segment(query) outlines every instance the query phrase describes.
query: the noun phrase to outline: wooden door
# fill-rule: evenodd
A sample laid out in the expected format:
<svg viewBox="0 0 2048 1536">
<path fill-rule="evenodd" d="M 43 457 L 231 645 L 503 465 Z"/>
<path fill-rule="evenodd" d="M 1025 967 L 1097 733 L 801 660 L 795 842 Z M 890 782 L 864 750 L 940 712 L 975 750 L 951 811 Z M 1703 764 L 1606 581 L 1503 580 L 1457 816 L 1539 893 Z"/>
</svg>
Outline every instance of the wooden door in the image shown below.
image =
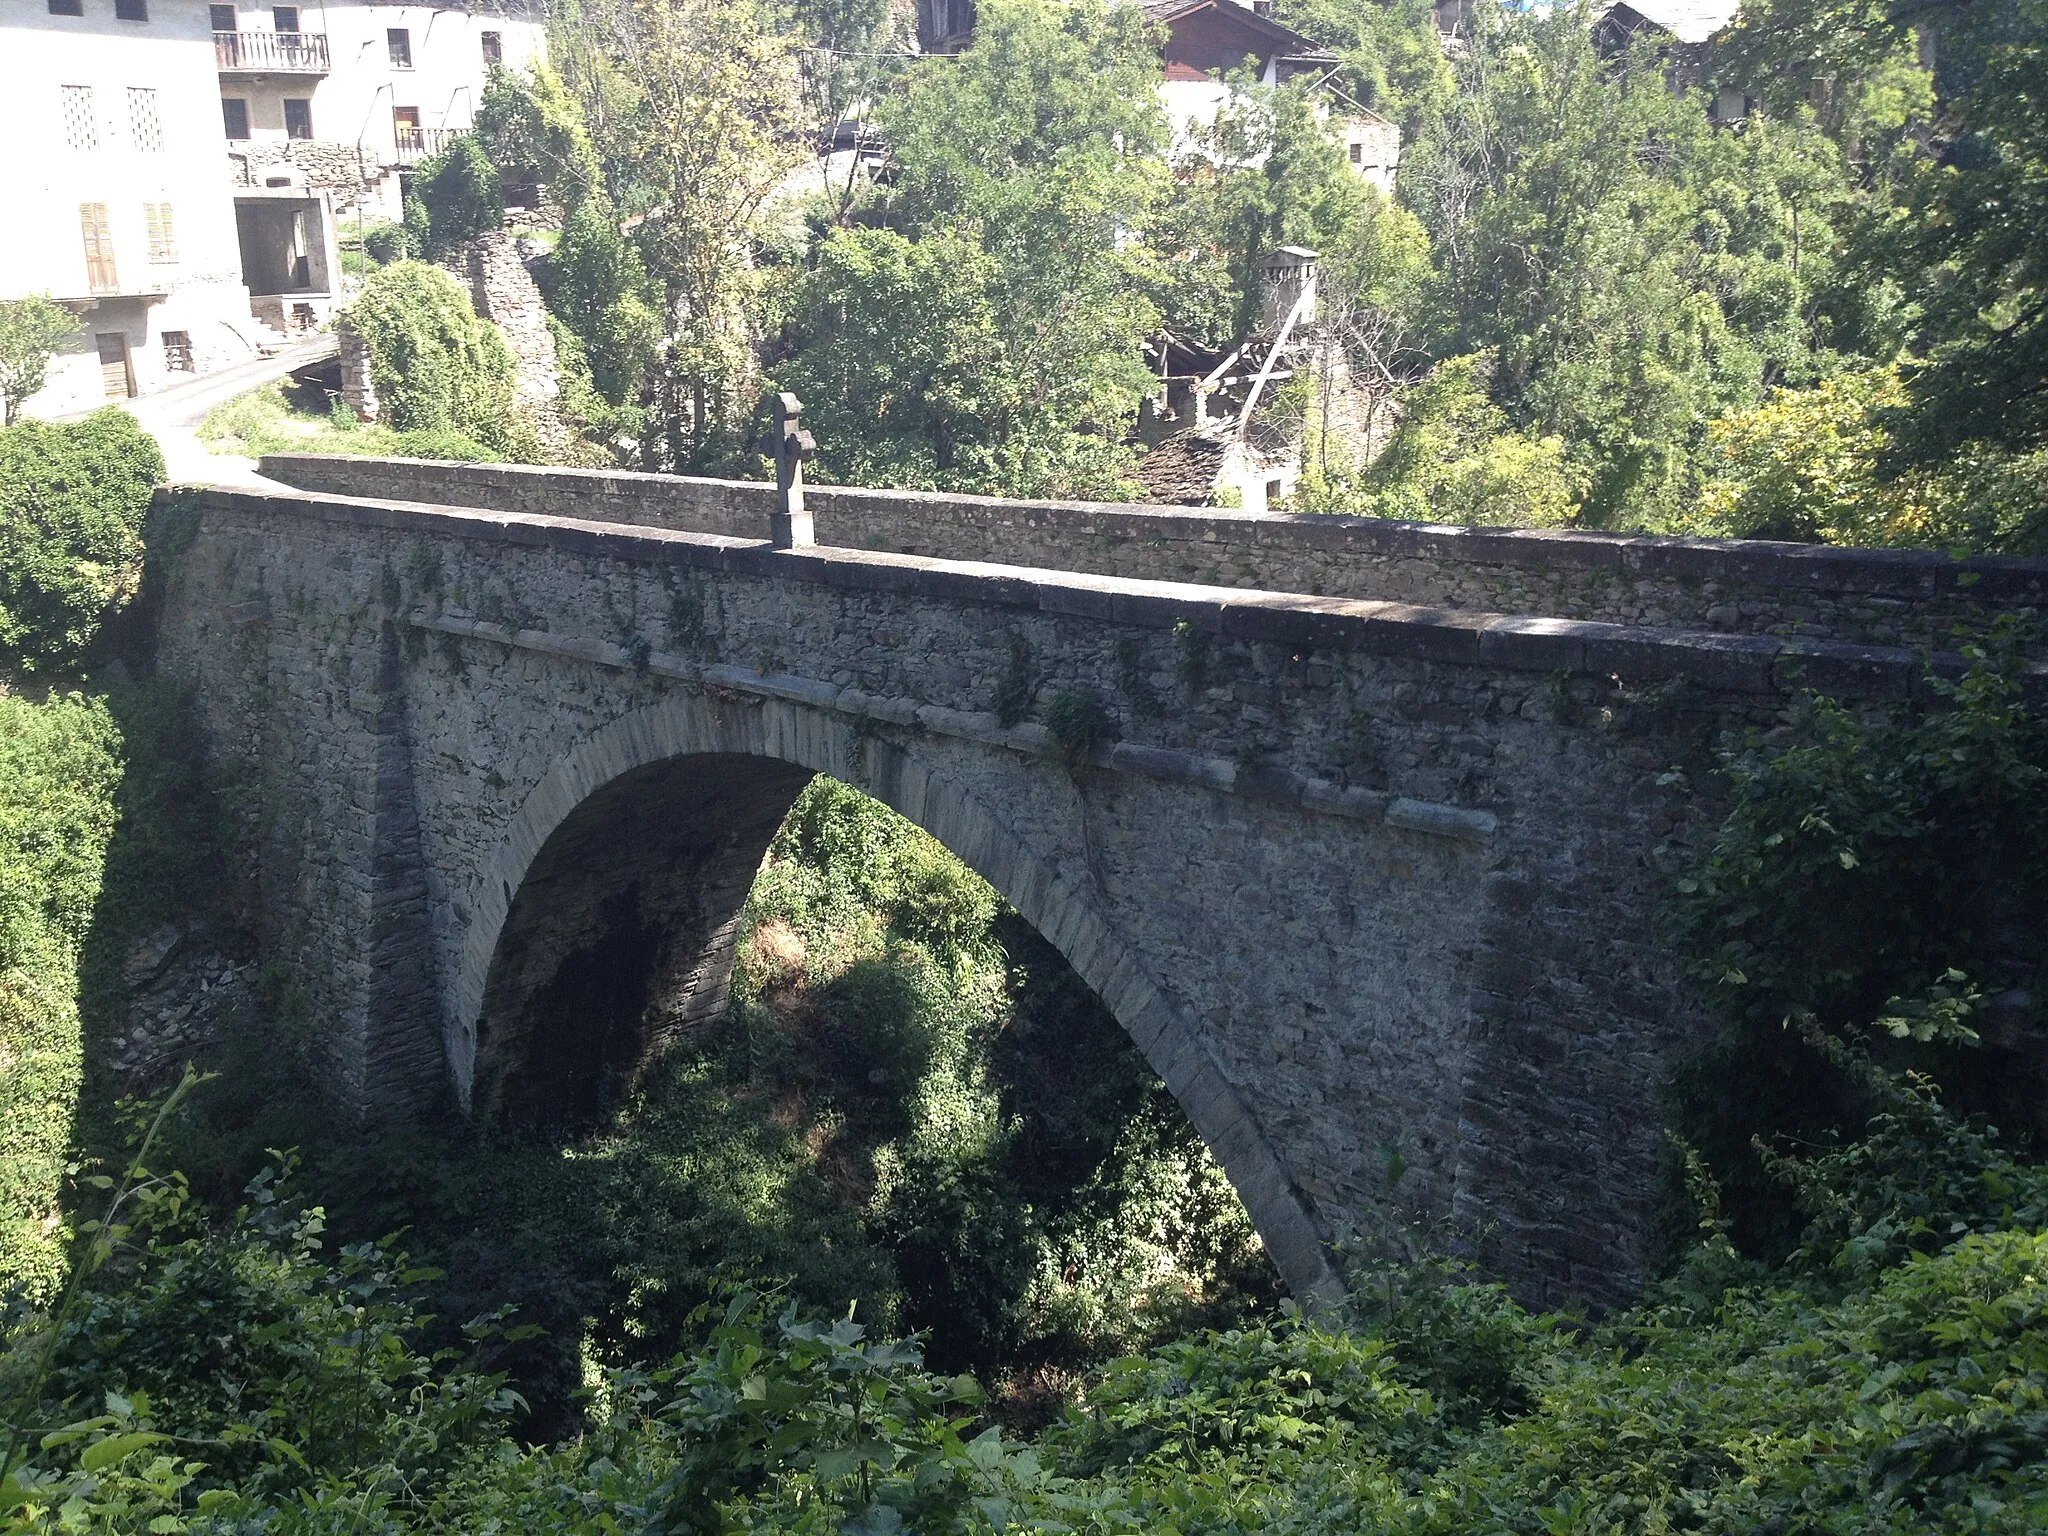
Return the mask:
<svg viewBox="0 0 2048 1536">
<path fill-rule="evenodd" d="M 119 291 L 112 237 L 106 204 L 80 204 L 81 225 L 86 259 L 88 288 L 91 293 L 111 294 Z"/>
<path fill-rule="evenodd" d="M 128 398 L 136 393 L 127 339 L 125 333 L 95 333 L 102 374 L 105 397 L 111 399 Z"/>
</svg>

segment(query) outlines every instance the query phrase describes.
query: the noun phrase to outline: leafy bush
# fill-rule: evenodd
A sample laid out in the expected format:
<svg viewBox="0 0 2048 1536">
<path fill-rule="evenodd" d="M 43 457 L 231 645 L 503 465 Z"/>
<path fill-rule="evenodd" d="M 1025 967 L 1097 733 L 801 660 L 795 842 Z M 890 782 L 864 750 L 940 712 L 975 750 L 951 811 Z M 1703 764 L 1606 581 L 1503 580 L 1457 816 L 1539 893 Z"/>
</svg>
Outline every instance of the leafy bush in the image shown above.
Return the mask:
<svg viewBox="0 0 2048 1536">
<path fill-rule="evenodd" d="M 111 609 L 132 595 L 140 576 L 143 520 L 165 464 L 155 442 L 128 413 L 109 407 L 80 422 L 60 426 L 28 421 L 0 431 L 0 671 L 51 672 L 78 667 Z"/>
<path fill-rule="evenodd" d="M 1679 1077 L 1674 1104 L 1682 1133 L 1718 1170 L 1728 1202 L 1728 1230 L 1745 1253 L 1773 1260 L 1795 1248 L 1802 1227 L 1785 1194 L 1748 1150 L 1757 1135 L 1811 1140 L 1857 1127 L 1877 1108 L 1866 1080 L 1803 1038 L 1815 1029 L 1864 1044 L 1886 1062 L 1934 1074 L 1965 1109 L 2037 1136 L 2044 1131 L 2039 969 L 2048 956 L 2043 855 L 2048 855 L 2048 722 L 2026 705 L 2014 666 L 1981 654 L 1960 682 L 1935 681 L 1936 706 L 1861 714 L 1826 698 L 1808 698 L 1794 721 L 1726 753 L 1720 825 L 1682 859 L 1674 910 L 1678 940 L 1729 1026 Z M 2001 1022 L 1997 1038 L 1972 1044 L 1987 1007 Z"/>
<path fill-rule="evenodd" d="M 1889 999 L 1922 992 L 1955 966 L 1991 989 L 2020 985 L 2025 971 L 2048 958 L 2038 915 L 2048 908 L 2048 721 L 2027 706 L 2016 674 L 1982 654 L 1960 682 L 1932 681 L 1944 705 L 1871 718 L 1823 697 L 1810 697 L 1797 724 L 1772 739 L 1752 740 L 1725 761 L 1729 802 L 1724 820 L 1678 884 L 1682 930 L 1705 978 L 1723 991 L 1736 1011 L 1779 1019 L 1791 1011 L 1810 1012 L 1835 1029 L 1882 1016 Z"/>
<path fill-rule="evenodd" d="M 1333 474 L 1310 470 L 1296 499 L 1311 511 L 1383 516 L 1451 523 L 1547 527 L 1575 523 L 1589 486 L 1585 476 L 1565 457 L 1563 440 L 1556 436 L 1532 437 L 1511 431 L 1507 415 L 1489 399 L 1486 388 L 1496 360 L 1487 353 L 1448 358 L 1402 394 L 1402 421 L 1384 452 L 1365 469 Z"/>
<path fill-rule="evenodd" d="M 362 242 L 363 249 L 370 259 L 379 265 L 388 265 L 424 254 L 416 246 L 412 233 L 403 222 L 388 222 L 365 231 Z"/>
<path fill-rule="evenodd" d="M 1774 1271 L 1735 1262 L 1715 1235 L 1660 1293 L 1596 1326 L 1524 1315 L 1495 1288 L 1459 1286 L 1435 1260 L 1397 1285 L 1394 1309 L 1361 1295 L 1364 1322 L 1302 1316 L 1182 1338 L 1111 1364 L 1034 1444 L 984 1426 L 979 1385 L 930 1373 L 916 1341 L 877 1341 L 849 1316 L 823 1321 L 725 1284 L 680 1321 L 684 1348 L 663 1364 L 590 1371 L 586 1430 L 550 1448 L 523 1447 L 506 1432 L 517 1398 L 476 1356 L 498 1319 L 482 1318 L 443 1356 L 426 1351 L 403 1260 L 388 1242 L 324 1251 L 320 1212 L 295 1208 L 274 1172 L 256 1179 L 231 1224 L 208 1222 L 178 1180 L 131 1168 L 98 1229 L 73 1300 L 51 1316 L 10 1315 L 0 1369 L 14 1425 L 51 1426 L 12 1440 L 0 1511 L 16 1530 L 381 1531 L 916 1533 L 1266 1531 L 1308 1536 L 1594 1531 L 2019 1533 L 2048 1520 L 2048 1170 L 2025 1166 L 1921 1091 L 1870 1066 L 1887 1107 L 1860 1138 L 1804 1162 L 1793 1177 L 1815 1228 L 1802 1252 Z"/>
<path fill-rule="evenodd" d="M 633 407 L 660 343 L 659 301 L 640 256 L 619 230 L 616 212 L 602 196 L 592 196 L 578 203 L 565 221 L 561 236 L 546 264 L 543 276 L 552 312 L 580 342 L 595 391 L 614 407 Z"/>
<path fill-rule="evenodd" d="M 18 1285 L 39 1296 L 54 1288 L 62 1253 L 59 1196 L 81 1073 L 76 966 L 99 890 L 101 868 L 115 820 L 114 791 L 121 767 L 121 737 L 103 703 L 77 695 L 55 696 L 38 703 L 0 692 L 0 1295 Z"/>
<path fill-rule="evenodd" d="M 373 380 L 383 415 L 399 432 L 456 432 L 502 453 L 509 449 L 514 430 L 512 397 L 513 359 L 496 327 L 476 315 L 468 297 L 448 274 L 422 262 L 402 261 L 372 274 L 344 313 L 345 322 L 362 335 L 370 353 Z"/>
<path fill-rule="evenodd" d="M 414 170 L 408 201 L 416 199 L 426 225 L 420 253 L 435 257 L 480 235 L 503 227 L 504 199 L 496 169 L 474 135 L 466 134 L 456 138 L 446 150 L 421 162 Z"/>
<path fill-rule="evenodd" d="M 2016 457 L 1973 445 L 1941 464 L 1888 472 L 1894 445 L 1885 417 L 1905 406 L 1909 395 L 1898 366 L 1830 378 L 1808 389 L 1776 389 L 1760 406 L 1716 420 L 1708 430 L 1705 460 L 1709 473 L 1692 527 L 1699 533 L 1844 544 L 2037 551 L 2048 537 L 2040 509 L 2048 497 L 2048 453 Z"/>
</svg>

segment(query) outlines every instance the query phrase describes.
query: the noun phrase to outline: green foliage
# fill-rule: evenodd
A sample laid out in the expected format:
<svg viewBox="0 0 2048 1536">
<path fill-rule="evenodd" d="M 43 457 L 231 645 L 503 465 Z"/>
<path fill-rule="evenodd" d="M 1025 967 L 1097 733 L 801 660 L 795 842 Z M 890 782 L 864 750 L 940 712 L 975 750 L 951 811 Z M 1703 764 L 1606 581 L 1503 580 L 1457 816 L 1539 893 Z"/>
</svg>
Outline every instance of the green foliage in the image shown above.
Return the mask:
<svg viewBox="0 0 2048 1536">
<path fill-rule="evenodd" d="M 1387 447 L 1369 467 L 1346 474 L 1313 467 L 1296 499 L 1304 509 L 1469 524 L 1497 523 L 1523 527 L 1561 526 L 1577 521 L 1587 481 L 1567 459 L 1561 437 L 1532 438 L 1510 430 L 1508 417 L 1486 394 L 1495 361 L 1487 353 L 1446 359 L 1401 396 L 1401 420 Z"/>
<path fill-rule="evenodd" d="M 409 198 L 423 213 L 426 225 L 420 251 L 435 257 L 480 235 L 503 227 L 504 200 L 498 172 L 475 135 L 467 134 L 457 137 L 446 150 L 421 162 L 414 170 Z"/>
<path fill-rule="evenodd" d="M 4 426 L 14 426 L 21 404 L 42 389 L 47 375 L 47 365 L 56 348 L 80 329 L 77 316 L 44 295 L 29 295 L 0 301 L 0 403 L 4 403 Z"/>
<path fill-rule="evenodd" d="M 1123 7 L 1002 0 L 979 8 L 974 45 L 957 58 L 920 63 L 880 114 L 899 172 L 870 215 L 888 227 L 829 233 L 783 311 L 789 356 L 776 377 L 805 401 L 820 444 L 819 470 L 829 478 L 1023 495 L 1115 495 L 1126 488 L 1130 459 L 1114 428 L 1133 413 L 1147 378 L 1136 344 L 1157 318 L 1140 290 L 1147 254 L 1128 234 L 1144 225 L 1161 190 L 1163 125 L 1153 89 L 1156 67 L 1139 15 Z"/>
<path fill-rule="evenodd" d="M 380 266 L 388 265 L 424 254 L 416 245 L 413 233 L 404 222 L 390 222 L 378 225 L 366 231 L 363 237 L 363 250 L 369 260 Z"/>
<path fill-rule="evenodd" d="M 658 299 L 638 252 L 622 237 L 612 205 L 600 196 L 591 196 L 574 206 L 545 268 L 546 294 L 553 314 L 579 339 L 595 390 L 612 406 L 626 408 L 636 403 L 660 342 Z"/>
<path fill-rule="evenodd" d="M 1345 57 L 1341 88 L 1357 102 L 1399 123 L 1410 142 L 1427 133 L 1443 114 L 1455 87 L 1455 77 L 1439 39 L 1434 0 L 1393 0 L 1389 3 L 1358 4 L 1353 0 L 1282 0 L 1275 13 L 1279 20 L 1337 51 Z"/>
<path fill-rule="evenodd" d="M 1439 126 L 1403 160 L 1403 194 L 1429 230 L 1439 269 L 1428 347 L 1439 356 L 1493 349 L 1500 360 L 1491 393 L 1520 433 L 1562 438 L 1568 459 L 1590 482 L 1583 516 L 1597 526 L 1661 526 L 1686 504 L 1700 424 L 1753 400 L 1767 381 L 1807 382 L 1826 369 L 1832 349 L 1868 344 L 1867 301 L 1842 278 L 1834 226 L 1854 190 L 1835 144 L 1802 122 L 1757 121 L 1738 134 L 1713 129 L 1700 96 L 1671 92 L 1654 51 L 1610 67 L 1597 58 L 1579 7 L 1523 12 L 1482 4 L 1471 50 L 1458 65 L 1460 89 Z"/>
<path fill-rule="evenodd" d="M 457 432 L 501 453 L 510 447 L 515 431 L 512 409 L 513 358 L 495 327 L 475 314 L 468 297 L 447 273 L 422 262 L 404 261 L 373 273 L 345 312 L 346 322 L 360 333 L 368 346 L 380 411 L 399 432 Z"/>
<path fill-rule="evenodd" d="M 2045 960 L 2038 916 L 2048 899 L 2048 724 L 2028 708 L 2013 677 L 1981 655 L 1960 683 L 1933 682 L 1947 707 L 1869 719 L 1827 698 L 1811 698 L 1788 740 L 1752 742 L 1725 762 L 1730 805 L 1720 827 L 1679 883 L 1683 932 L 1707 979 L 1724 991 L 1737 1011 L 1775 1018 L 1800 1011 L 1837 1030 L 1881 1015 L 1889 998 L 1922 992 L 1955 966 L 1994 990 L 2022 979 L 2012 970 Z"/>
<path fill-rule="evenodd" d="M 1263 296 L 1262 264 L 1280 245 L 1295 245 L 1326 253 L 1342 268 L 1343 250 L 1376 224 L 1377 192 L 1349 171 L 1341 150 L 1318 113 L 1322 99 L 1303 82 L 1276 89 L 1245 85 L 1236 89 L 1214 123 L 1189 149 L 1167 227 L 1185 257 L 1167 265 L 1174 284 L 1164 301 L 1176 320 L 1213 345 L 1224 345 L 1258 327 Z M 1217 282 L 1208 268 L 1222 267 L 1221 284 L 1231 300 L 1222 315 L 1212 318 L 1190 301 L 1204 282 Z"/>
<path fill-rule="evenodd" d="M 76 668 L 111 611 L 132 595 L 140 574 L 142 521 L 165 465 L 155 442 L 127 413 L 109 407 L 80 422 L 60 426 L 28 421 L 0 431 L 0 673 L 61 671 Z"/>
<path fill-rule="evenodd" d="M 1848 544 L 2030 551 L 2048 546 L 2048 451 L 2017 457 L 1976 445 L 1941 464 L 1888 470 L 1897 445 L 1884 421 L 1908 403 L 1908 393 L 1897 367 L 1842 374 L 1803 390 L 1776 389 L 1760 406 L 1724 417 L 1709 427 L 1705 458 L 1709 472 L 1694 525 L 1699 533 Z"/>
<path fill-rule="evenodd" d="M 432 427 L 403 431 L 382 423 L 358 424 L 350 414 L 316 408 L 312 402 L 283 384 L 267 385 L 214 408 L 200 425 L 199 436 L 217 451 L 256 457 L 272 453 L 334 453 L 405 457 L 472 462 L 497 462 L 503 453 L 452 427 Z"/>
<path fill-rule="evenodd" d="M 1884 1106 L 1861 1136 L 1788 1170 L 1813 1221 L 1801 1251 L 1776 1270 L 1740 1262 L 1712 1235 L 1653 1297 L 1596 1325 L 1533 1316 L 1435 1260 L 1394 1277 L 1392 1303 L 1361 1293 L 1358 1318 L 1302 1317 L 1190 1336 L 1111 1363 L 1035 1444 L 984 1427 L 978 1384 L 930 1372 L 915 1341 L 878 1342 L 849 1316 L 829 1323 L 725 1284 L 688 1314 L 682 1351 L 662 1364 L 591 1372 L 587 1427 L 552 1447 L 523 1447 L 505 1432 L 509 1386 L 475 1362 L 489 1318 L 444 1357 L 427 1352 L 394 1248 L 352 1245 L 323 1260 L 319 1212 L 296 1210 L 267 1173 L 226 1228 L 207 1224 L 176 1178 L 127 1181 L 110 1204 L 100 1262 L 56 1320 L 10 1319 L 6 1380 L 35 1382 L 31 1455 L 0 1492 L 10 1529 L 613 1532 L 626 1529 L 722 1532 L 1280 1531 L 1305 1536 L 1591 1531 L 2021 1532 L 2048 1517 L 2048 1170 L 2023 1165 L 1924 1091 L 1866 1066 Z M 21 1374 L 53 1339 L 55 1371 Z M 173 1326 L 203 1297 L 210 1326 Z"/>
<path fill-rule="evenodd" d="M 2002 667 L 1980 657 L 1960 683 L 1937 683 L 1937 707 L 1862 715 L 1828 699 L 1810 699 L 1796 722 L 1727 754 L 1719 827 L 1682 860 L 1675 909 L 1680 943 L 1730 1024 L 1680 1080 L 1675 1105 L 1683 1133 L 1721 1172 L 1731 1235 L 1746 1253 L 1775 1259 L 1796 1245 L 1800 1226 L 1783 1188 L 1747 1155 L 1759 1133 L 1813 1142 L 1861 1123 L 1875 1108 L 1870 1083 L 1806 1045 L 1806 1033 L 1862 1040 L 1883 1060 L 1934 1073 L 1965 1108 L 2038 1133 L 2042 1129 L 2032 1047 L 2041 1014 L 2030 980 L 2043 958 L 2041 859 L 2048 842 L 2041 791 L 2048 764 L 2048 730 Z M 2002 1011 L 2000 1042 L 1973 1045 L 1987 998 Z"/>
<path fill-rule="evenodd" d="M 536 60 L 523 75 L 497 66 L 490 71 L 475 117 L 473 135 L 503 182 L 540 182 L 565 210 L 575 213 L 593 193 L 601 191 L 601 171 L 581 107 L 557 73 L 545 63 Z"/>
<path fill-rule="evenodd" d="M 98 892 L 101 868 L 115 820 L 114 790 L 121 764 L 121 736 L 104 705 L 79 695 L 55 695 L 37 703 L 0 691 L 0 1064 L 0 1295 L 17 1286 L 38 1297 L 48 1296 L 60 1277 L 64 1235 L 58 1200 L 81 1073 L 76 967 Z"/>
</svg>

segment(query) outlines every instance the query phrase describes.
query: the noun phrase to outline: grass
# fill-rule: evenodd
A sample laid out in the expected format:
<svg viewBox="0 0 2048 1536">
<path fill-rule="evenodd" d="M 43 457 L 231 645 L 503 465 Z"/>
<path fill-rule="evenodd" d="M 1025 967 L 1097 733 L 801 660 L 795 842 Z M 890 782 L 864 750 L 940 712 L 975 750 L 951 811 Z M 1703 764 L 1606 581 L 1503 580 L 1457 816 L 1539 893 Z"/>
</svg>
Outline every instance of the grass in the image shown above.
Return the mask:
<svg viewBox="0 0 2048 1536">
<path fill-rule="evenodd" d="M 401 431 L 386 425 L 356 423 L 324 389 L 288 382 L 272 383 L 218 406 L 200 426 L 199 435 L 214 452 L 257 457 L 274 453 L 317 453 L 418 458 L 496 463 L 500 456 L 475 440 L 455 431 Z"/>
</svg>

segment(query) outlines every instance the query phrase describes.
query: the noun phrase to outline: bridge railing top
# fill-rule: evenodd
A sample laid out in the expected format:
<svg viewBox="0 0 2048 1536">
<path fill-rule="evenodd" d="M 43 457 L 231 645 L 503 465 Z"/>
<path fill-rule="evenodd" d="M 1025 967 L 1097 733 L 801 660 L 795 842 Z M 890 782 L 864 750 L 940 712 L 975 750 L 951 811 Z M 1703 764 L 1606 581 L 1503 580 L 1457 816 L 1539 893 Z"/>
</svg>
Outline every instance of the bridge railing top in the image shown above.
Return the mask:
<svg viewBox="0 0 2048 1536">
<path fill-rule="evenodd" d="M 1356 651 L 1426 662 L 1624 678 L 1631 686 L 1680 678 L 1707 689 L 1743 693 L 1785 693 L 1808 687 L 1841 697 L 1904 700 L 1921 692 L 1930 675 L 1959 675 L 1962 657 L 1816 638 L 1710 633 L 1247 589 L 829 547 L 777 549 L 767 541 L 626 523 L 383 498 L 216 488 L 198 493 L 201 505 L 272 519 L 304 518 L 332 524 L 551 550 L 567 555 L 677 565 L 741 577 L 780 579 L 898 594 L 939 602 L 968 602 L 1160 631 L 1189 626 L 1220 638 L 1309 650 Z M 2036 662 L 2026 676 L 2029 694 L 2048 699 L 2048 665 Z"/>
<path fill-rule="evenodd" d="M 1132 504 L 1009 499 L 949 493 L 811 485 L 806 493 L 821 544 L 955 558 L 1314 592 L 1401 597 L 1507 609 L 1539 604 L 1548 593 L 1513 588 L 1518 572 L 1558 588 L 1555 611 L 1598 611 L 1608 583 L 1659 585 L 1713 607 L 1716 586 L 1814 594 L 1852 594 L 1915 601 L 1956 597 L 1985 606 L 2048 608 L 2048 560 L 1756 541 L 1431 524 L 1362 517 L 1273 514 Z M 766 537 L 774 484 L 641 473 L 314 455 L 271 455 L 261 463 L 265 476 L 304 489 L 342 494 L 427 497 L 441 502 L 747 537 Z"/>
</svg>

